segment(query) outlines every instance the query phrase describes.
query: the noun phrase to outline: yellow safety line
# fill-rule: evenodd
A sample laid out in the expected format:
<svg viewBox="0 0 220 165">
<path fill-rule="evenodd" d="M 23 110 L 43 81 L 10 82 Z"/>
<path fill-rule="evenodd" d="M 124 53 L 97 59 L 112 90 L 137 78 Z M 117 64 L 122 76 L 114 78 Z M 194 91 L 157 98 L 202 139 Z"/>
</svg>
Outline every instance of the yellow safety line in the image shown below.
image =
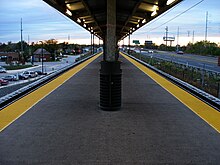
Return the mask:
<svg viewBox="0 0 220 165">
<path fill-rule="evenodd" d="M 205 121 L 211 126 L 219 133 L 220 133 L 220 112 L 219 112 L 210 106 L 184 90 L 177 86 L 172 83 L 158 74 L 151 70 L 145 66 L 141 64 L 129 57 L 121 53 L 124 57 L 132 63 L 138 68 L 146 74 L 162 87 L 170 93 L 190 109 L 201 118 Z"/>
<path fill-rule="evenodd" d="M 25 96 L 13 103 L 6 107 L 0 111 L 0 132 L 1 132 L 7 127 L 20 117 L 32 107 L 60 86 L 74 75 L 84 68 L 85 67 L 99 56 L 102 54 L 100 53 L 98 54 L 86 61 L 82 63 L 71 69 L 55 79 L 43 86 L 36 90 Z"/>
</svg>

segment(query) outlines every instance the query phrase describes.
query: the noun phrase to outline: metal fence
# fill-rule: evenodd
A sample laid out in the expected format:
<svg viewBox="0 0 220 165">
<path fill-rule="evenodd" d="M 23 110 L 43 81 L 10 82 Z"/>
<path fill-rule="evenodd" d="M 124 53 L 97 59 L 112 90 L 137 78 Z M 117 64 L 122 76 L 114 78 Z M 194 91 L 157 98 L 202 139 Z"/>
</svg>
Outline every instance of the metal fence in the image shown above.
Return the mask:
<svg viewBox="0 0 220 165">
<path fill-rule="evenodd" d="M 184 64 L 172 62 L 173 61 L 168 61 L 150 56 L 141 55 L 140 53 L 132 52 L 130 52 L 131 55 L 165 72 L 186 82 L 210 94 L 218 98 L 220 98 L 220 73 L 218 72 L 211 71 L 204 68 L 199 67 L 195 67 L 191 65 Z"/>
</svg>

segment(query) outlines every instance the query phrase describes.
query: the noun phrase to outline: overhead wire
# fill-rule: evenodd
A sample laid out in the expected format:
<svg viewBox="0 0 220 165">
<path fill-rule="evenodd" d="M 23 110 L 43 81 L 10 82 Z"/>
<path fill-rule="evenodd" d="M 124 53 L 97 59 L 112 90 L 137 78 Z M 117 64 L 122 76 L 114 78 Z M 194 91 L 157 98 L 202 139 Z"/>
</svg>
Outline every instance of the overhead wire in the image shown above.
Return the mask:
<svg viewBox="0 0 220 165">
<path fill-rule="evenodd" d="M 150 30 L 151 31 L 152 31 L 168 23 L 182 15 L 190 10 L 198 5 L 204 1 L 205 0 L 202 0 L 200 1 L 186 10 L 184 11 L 172 18 L 160 25 Z"/>
<path fill-rule="evenodd" d="M 148 26 L 154 23 L 155 22 L 169 13 L 181 4 L 182 3 L 178 3 L 178 4 L 166 12 L 160 15 L 154 19 L 150 22 L 149 22 Z M 183 2 L 185 0 L 181 1 Z"/>
<path fill-rule="evenodd" d="M 136 34 L 137 35 L 143 34 L 149 32 L 153 31 L 170 22 L 182 15 L 190 10 L 198 5 L 204 1 L 205 0 L 201 0 L 195 4 L 184 11 L 180 13 L 174 17 L 165 22 L 158 26 L 147 31 Z M 163 15 L 163 16 L 159 18 L 159 19 L 163 17 L 164 16 L 166 15 Z"/>
</svg>

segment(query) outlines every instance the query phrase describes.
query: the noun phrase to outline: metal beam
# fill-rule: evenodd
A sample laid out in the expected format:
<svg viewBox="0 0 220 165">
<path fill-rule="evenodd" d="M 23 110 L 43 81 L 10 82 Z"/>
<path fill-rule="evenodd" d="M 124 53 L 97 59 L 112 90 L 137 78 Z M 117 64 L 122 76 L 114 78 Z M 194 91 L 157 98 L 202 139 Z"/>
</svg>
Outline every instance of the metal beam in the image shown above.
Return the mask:
<svg viewBox="0 0 220 165">
<path fill-rule="evenodd" d="M 98 24 L 98 23 L 95 17 L 94 16 L 93 14 L 92 16 L 92 13 L 89 8 L 87 3 L 83 0 L 82 1 L 82 2 L 85 7 L 91 16 L 94 18 L 95 22 L 96 26 L 98 26 L 101 33 L 103 34 L 102 30 Z M 101 36 L 100 35 L 100 37 L 101 37 Z"/>
<path fill-rule="evenodd" d="M 137 0 L 137 2 L 131 14 L 131 16 L 130 14 L 127 20 L 124 25 L 125 26 L 126 26 L 130 19 L 135 13 L 137 9 L 142 1 L 143 0 Z M 125 29 L 123 28 L 122 28 L 121 32 Z"/>
</svg>

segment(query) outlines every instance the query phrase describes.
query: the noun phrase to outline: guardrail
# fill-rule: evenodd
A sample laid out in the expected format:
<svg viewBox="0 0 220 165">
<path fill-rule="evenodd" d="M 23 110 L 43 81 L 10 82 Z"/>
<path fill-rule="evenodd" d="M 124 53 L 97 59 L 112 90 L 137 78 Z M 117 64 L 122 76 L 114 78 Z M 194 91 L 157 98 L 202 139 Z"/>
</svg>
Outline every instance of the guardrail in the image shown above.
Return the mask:
<svg viewBox="0 0 220 165">
<path fill-rule="evenodd" d="M 220 111 L 220 99 L 217 98 L 195 87 L 194 86 L 187 83 L 175 77 L 160 70 L 150 65 L 149 64 L 142 61 L 124 52 L 122 53 L 128 56 L 142 64 L 154 71 L 158 73 L 169 80 L 177 85 L 183 89 L 189 92 L 195 96 L 208 104 L 217 110 Z"/>
<path fill-rule="evenodd" d="M 15 91 L 7 95 L 0 98 L 0 110 L 1 110 L 5 107 L 9 105 L 20 98 L 35 90 L 45 84 L 57 77 L 63 73 L 78 65 L 83 62 L 89 59 L 98 54 L 98 53 L 91 55 L 79 61 L 69 65 L 65 66 L 65 67 L 55 71 L 50 74 L 49 74 L 42 78 L 30 84 Z"/>
</svg>

